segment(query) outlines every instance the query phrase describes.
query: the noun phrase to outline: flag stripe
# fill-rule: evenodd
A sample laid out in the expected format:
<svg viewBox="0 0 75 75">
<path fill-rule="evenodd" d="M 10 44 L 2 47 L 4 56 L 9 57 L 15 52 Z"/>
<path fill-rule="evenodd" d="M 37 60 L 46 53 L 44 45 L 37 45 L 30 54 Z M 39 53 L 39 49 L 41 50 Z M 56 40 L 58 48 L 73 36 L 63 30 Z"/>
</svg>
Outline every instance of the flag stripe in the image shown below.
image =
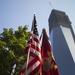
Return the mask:
<svg viewBox="0 0 75 75">
<path fill-rule="evenodd" d="M 20 75 L 24 75 L 25 73 L 26 68 L 22 69 L 21 73 L 20 74 Z"/>
<path fill-rule="evenodd" d="M 33 56 L 30 56 L 29 60 L 30 58 L 29 63 L 34 59 Z"/>
<path fill-rule="evenodd" d="M 38 39 L 34 37 L 33 36 L 33 40 L 37 42 L 39 44 L 40 43 Z"/>
<path fill-rule="evenodd" d="M 32 45 L 31 43 L 31 47 L 32 47 L 37 50 L 40 51 L 41 51 L 40 43 L 39 45 L 37 42 L 33 41 Z"/>
<path fill-rule="evenodd" d="M 27 70 L 28 69 L 33 65 L 35 64 L 36 61 L 37 63 L 37 59 L 38 58 L 34 59 L 28 64 Z"/>
<path fill-rule="evenodd" d="M 34 54 L 35 53 L 30 52 L 30 56 L 34 57 L 34 55 L 36 60 L 40 61 L 40 64 L 42 62 L 41 58 Z"/>
<path fill-rule="evenodd" d="M 27 71 L 27 75 L 32 75 L 30 73 L 36 68 L 39 66 L 40 62 L 38 61 L 34 63 Z M 35 74 L 33 71 L 33 75 Z M 33 66 L 34 66 L 34 67 L 33 68 Z"/>
<path fill-rule="evenodd" d="M 38 56 L 41 60 L 41 53 L 32 48 L 31 47 L 31 52 L 36 56 Z"/>
<path fill-rule="evenodd" d="M 33 34 L 32 33 L 32 38 L 38 43 L 40 43 L 39 37 L 37 35 Z"/>
<path fill-rule="evenodd" d="M 24 50 L 24 53 L 27 54 L 28 54 L 28 51 L 30 47 L 29 46 L 28 44 Z"/>
<path fill-rule="evenodd" d="M 39 70 L 40 64 L 33 70 L 35 71 L 33 71 L 28 75 L 33 75 L 37 73 Z M 39 73 L 38 75 L 40 75 Z"/>
</svg>

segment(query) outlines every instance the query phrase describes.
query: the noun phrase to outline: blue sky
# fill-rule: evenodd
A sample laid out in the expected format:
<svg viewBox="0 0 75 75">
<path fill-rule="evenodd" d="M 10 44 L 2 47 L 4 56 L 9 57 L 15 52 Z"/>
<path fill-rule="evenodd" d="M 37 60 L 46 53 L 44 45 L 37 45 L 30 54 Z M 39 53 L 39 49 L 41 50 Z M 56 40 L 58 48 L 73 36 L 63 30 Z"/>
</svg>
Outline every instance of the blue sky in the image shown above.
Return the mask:
<svg viewBox="0 0 75 75">
<path fill-rule="evenodd" d="M 29 25 L 28 30 L 30 31 L 32 23 L 33 18 L 33 14 L 36 13 L 36 17 L 39 33 L 40 34 L 41 34 L 42 28 L 46 28 L 46 29 L 49 34 L 48 29 L 49 31 L 48 24 L 48 19 L 52 9 L 54 8 L 55 9 L 63 11 L 68 15 L 71 22 L 72 22 L 72 26 L 75 34 L 75 24 L 74 26 L 75 22 L 75 0 L 0 0 L 0 34 L 3 30 L 3 28 L 14 28 L 12 29 L 17 30 L 18 26 L 20 26 Z M 51 2 L 52 6 L 48 3 Z"/>
</svg>

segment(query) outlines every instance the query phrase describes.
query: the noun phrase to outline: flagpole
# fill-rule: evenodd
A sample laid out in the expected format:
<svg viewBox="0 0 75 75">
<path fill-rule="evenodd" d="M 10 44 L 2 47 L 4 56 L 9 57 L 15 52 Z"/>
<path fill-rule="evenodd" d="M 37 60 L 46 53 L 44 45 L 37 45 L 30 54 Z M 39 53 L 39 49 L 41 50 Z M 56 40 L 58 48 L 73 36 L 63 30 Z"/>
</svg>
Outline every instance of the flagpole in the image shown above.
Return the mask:
<svg viewBox="0 0 75 75">
<path fill-rule="evenodd" d="M 27 75 L 27 71 L 28 63 L 29 59 L 30 49 L 29 47 L 27 59 L 26 68 L 26 73 L 23 75 Z"/>
</svg>

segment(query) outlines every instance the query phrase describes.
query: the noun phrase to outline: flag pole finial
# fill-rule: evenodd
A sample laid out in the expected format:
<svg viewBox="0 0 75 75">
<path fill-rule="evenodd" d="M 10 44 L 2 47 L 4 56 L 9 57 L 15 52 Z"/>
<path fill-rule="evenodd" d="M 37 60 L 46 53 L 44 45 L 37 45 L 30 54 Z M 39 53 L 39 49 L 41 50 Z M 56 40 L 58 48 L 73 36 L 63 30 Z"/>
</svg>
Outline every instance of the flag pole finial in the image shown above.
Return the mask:
<svg viewBox="0 0 75 75">
<path fill-rule="evenodd" d="M 45 28 L 43 28 L 42 31 L 42 33 L 47 35 L 47 33 Z"/>
<path fill-rule="evenodd" d="M 34 16 L 36 16 L 36 13 L 34 11 Z"/>
</svg>

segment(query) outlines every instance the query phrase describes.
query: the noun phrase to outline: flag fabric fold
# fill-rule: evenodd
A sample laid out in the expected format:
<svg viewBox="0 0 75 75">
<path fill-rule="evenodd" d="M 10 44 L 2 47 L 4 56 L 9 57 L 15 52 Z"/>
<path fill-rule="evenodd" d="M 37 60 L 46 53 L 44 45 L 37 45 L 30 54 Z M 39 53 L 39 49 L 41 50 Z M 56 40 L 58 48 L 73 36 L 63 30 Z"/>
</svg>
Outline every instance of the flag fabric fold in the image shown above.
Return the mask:
<svg viewBox="0 0 75 75">
<path fill-rule="evenodd" d="M 42 38 L 42 46 L 40 46 L 39 34 L 38 33 L 36 19 L 35 14 L 33 19 L 31 31 L 29 42 L 28 40 L 27 46 L 26 46 L 24 51 L 25 53 L 26 55 L 27 53 L 27 59 L 24 64 L 22 71 L 21 70 L 20 75 L 59 75 L 59 73 L 58 68 L 53 55 L 50 43 L 50 41 L 47 34 L 45 29 L 42 30 L 43 37 Z"/>
<path fill-rule="evenodd" d="M 34 14 L 34 19 L 33 19 L 31 33 L 30 38 L 24 52 L 25 52 L 26 55 L 27 53 L 27 61 L 25 62 L 25 66 L 23 66 L 23 68 L 21 72 L 20 71 L 20 75 L 36 75 L 36 74 L 40 75 L 40 71 L 42 63 L 41 56 L 41 49 L 40 42 L 39 38 L 38 33 L 36 22 L 36 18 Z"/>
<path fill-rule="evenodd" d="M 52 50 L 50 45 L 50 41 L 48 37 L 45 29 L 44 28 L 42 32 L 43 34 L 42 45 L 41 49 L 42 55 L 42 64 L 43 62 L 42 67 L 42 75 L 59 75 L 58 68 L 53 55 L 52 52 Z"/>
</svg>

